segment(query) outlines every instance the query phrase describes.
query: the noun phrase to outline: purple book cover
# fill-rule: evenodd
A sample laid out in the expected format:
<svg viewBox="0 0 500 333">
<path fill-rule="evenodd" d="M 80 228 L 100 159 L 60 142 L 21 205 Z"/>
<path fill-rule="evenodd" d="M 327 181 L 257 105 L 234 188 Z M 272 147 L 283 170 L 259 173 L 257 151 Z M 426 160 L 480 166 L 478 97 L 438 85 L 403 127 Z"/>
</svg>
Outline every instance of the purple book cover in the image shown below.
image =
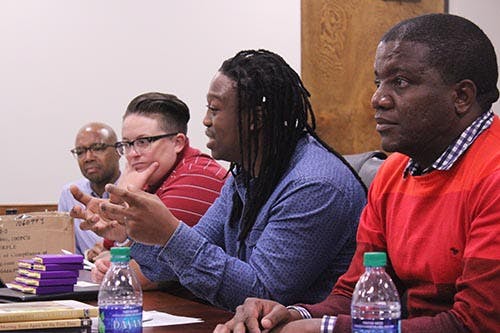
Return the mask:
<svg viewBox="0 0 500 333">
<path fill-rule="evenodd" d="M 34 263 L 32 268 L 33 270 L 44 271 L 55 271 L 70 270 L 77 271 L 83 269 L 83 263 L 75 264 L 76 263 L 60 264 L 55 263 L 53 264 L 42 264 Z"/>
<path fill-rule="evenodd" d="M 62 264 L 63 263 L 83 263 L 83 256 L 78 254 L 46 254 L 44 255 L 39 255 L 33 258 L 34 262 L 43 264 L 56 263 Z"/>
<path fill-rule="evenodd" d="M 15 281 L 31 286 L 52 286 L 67 285 L 71 285 L 76 284 L 77 280 L 76 276 L 72 278 L 50 279 L 38 279 L 30 278 L 22 276 L 16 276 Z"/>
<path fill-rule="evenodd" d="M 74 285 L 49 286 L 40 287 L 24 285 L 24 284 L 18 282 L 14 282 L 10 284 L 13 289 L 21 291 L 25 293 L 36 294 L 38 295 L 49 294 L 67 292 L 73 292 L 74 290 Z"/>
<path fill-rule="evenodd" d="M 32 278 L 42 279 L 59 278 L 69 278 L 76 277 L 76 279 L 79 275 L 79 271 L 77 270 L 52 271 L 40 271 L 20 268 L 18 271 L 19 274 L 25 276 Z"/>
<path fill-rule="evenodd" d="M 24 268 L 31 269 L 33 264 L 34 263 L 32 259 L 20 259 L 22 260 L 18 260 L 18 267 L 20 268 Z"/>
</svg>

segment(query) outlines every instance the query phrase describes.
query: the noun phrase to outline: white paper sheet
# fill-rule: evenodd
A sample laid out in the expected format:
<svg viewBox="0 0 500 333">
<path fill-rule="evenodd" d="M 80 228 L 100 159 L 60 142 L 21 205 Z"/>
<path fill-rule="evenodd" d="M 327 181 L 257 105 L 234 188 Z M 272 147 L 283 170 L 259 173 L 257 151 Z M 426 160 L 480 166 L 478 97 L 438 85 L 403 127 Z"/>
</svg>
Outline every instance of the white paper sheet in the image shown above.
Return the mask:
<svg viewBox="0 0 500 333">
<path fill-rule="evenodd" d="M 171 315 L 167 313 L 156 311 L 143 311 L 143 318 L 143 327 L 148 327 L 163 326 L 184 324 L 195 323 L 203 322 L 203 320 L 199 318 L 185 317 L 181 316 L 177 316 Z M 148 319 L 148 315 L 152 318 L 149 320 L 144 320 L 144 319 Z"/>
</svg>

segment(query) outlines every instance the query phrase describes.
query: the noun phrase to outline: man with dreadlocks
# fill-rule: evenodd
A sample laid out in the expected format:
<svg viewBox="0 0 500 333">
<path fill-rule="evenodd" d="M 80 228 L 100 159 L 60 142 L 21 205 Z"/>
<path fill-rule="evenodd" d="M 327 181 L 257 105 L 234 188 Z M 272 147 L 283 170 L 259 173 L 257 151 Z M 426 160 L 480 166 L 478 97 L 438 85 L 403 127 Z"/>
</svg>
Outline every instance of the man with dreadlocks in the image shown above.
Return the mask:
<svg viewBox="0 0 500 333">
<path fill-rule="evenodd" d="M 296 72 L 278 55 L 264 50 L 254 51 L 243 51 L 223 63 L 210 85 L 207 97 L 208 109 L 203 121 L 209 140 L 207 144 L 214 158 L 231 162 L 231 175 L 223 188 L 220 196 L 195 226 L 191 228 L 174 217 L 156 197 L 135 189 L 122 189 L 109 185 L 107 189 L 127 205 L 101 204 L 101 213 L 107 218 L 125 224 L 129 237 L 135 241 L 131 252 L 146 276 L 153 280 L 178 279 L 182 285 L 199 297 L 219 306 L 233 310 L 250 295 L 277 300 L 286 304 L 297 302 L 316 302 L 325 298 L 336 280 L 347 268 L 353 255 L 358 218 L 365 203 L 365 190 L 360 180 L 341 156 L 319 140 L 314 131 L 315 122 L 308 94 Z M 109 230 L 104 224 L 101 230 L 97 223 L 91 227 L 98 232 Z"/>
</svg>

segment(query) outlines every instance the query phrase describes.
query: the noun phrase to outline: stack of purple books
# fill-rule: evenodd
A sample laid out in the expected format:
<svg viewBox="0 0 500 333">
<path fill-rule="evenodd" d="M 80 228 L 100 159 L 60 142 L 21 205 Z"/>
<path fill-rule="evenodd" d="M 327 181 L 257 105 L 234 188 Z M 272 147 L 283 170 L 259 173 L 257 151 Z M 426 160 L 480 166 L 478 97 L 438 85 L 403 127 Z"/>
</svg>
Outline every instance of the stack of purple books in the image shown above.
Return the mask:
<svg viewBox="0 0 500 333">
<path fill-rule="evenodd" d="M 83 269 L 83 256 L 76 254 L 48 254 L 37 256 L 30 260 L 18 260 L 18 274 L 13 282 L 10 284 L 12 288 L 26 293 L 42 295 L 47 294 L 67 292 L 72 292 L 77 281 L 80 269 Z"/>
</svg>

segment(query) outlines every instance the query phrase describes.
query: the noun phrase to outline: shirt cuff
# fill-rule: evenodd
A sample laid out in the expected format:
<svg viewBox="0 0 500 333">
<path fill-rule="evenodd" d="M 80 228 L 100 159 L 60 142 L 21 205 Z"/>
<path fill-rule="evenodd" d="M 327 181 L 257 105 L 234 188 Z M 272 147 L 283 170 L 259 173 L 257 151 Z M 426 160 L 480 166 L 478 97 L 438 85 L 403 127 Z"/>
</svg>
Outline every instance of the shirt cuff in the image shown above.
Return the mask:
<svg viewBox="0 0 500 333">
<path fill-rule="evenodd" d="M 86 249 L 83 254 L 84 258 L 85 259 L 90 261 L 93 262 L 94 258 L 91 259 L 93 260 L 89 259 L 89 256 L 88 255 L 91 249 L 89 248 L 90 249 Z"/>
<path fill-rule="evenodd" d="M 300 306 L 295 306 L 291 305 L 293 306 L 287 306 L 287 309 L 289 309 L 297 311 L 301 315 L 302 319 L 311 319 L 312 317 L 308 310 Z"/>
<path fill-rule="evenodd" d="M 336 316 L 331 316 L 325 315 L 322 317 L 321 326 L 321 333 L 333 333 L 333 332 L 337 318 Z"/>
<path fill-rule="evenodd" d="M 127 237 L 125 240 L 126 241 L 121 242 L 115 241 L 113 245 L 115 246 L 113 247 L 130 247 L 131 243 L 132 243 L 131 239 Z"/>
</svg>

